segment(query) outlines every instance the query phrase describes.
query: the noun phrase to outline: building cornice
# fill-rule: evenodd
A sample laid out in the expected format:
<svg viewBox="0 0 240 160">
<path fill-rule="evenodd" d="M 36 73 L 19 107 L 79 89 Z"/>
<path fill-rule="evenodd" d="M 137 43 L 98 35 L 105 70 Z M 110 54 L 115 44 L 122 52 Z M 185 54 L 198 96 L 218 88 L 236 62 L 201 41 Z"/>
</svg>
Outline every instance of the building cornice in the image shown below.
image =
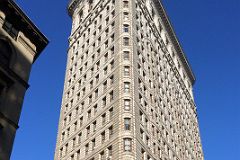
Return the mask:
<svg viewBox="0 0 240 160">
<path fill-rule="evenodd" d="M 173 28 L 166 12 L 162 4 L 161 0 L 153 0 L 155 3 L 159 8 L 159 13 L 162 15 L 160 15 L 166 28 L 171 40 L 176 48 L 178 54 L 183 64 L 187 74 L 191 81 L 192 85 L 195 83 L 196 79 L 194 74 L 188 61 L 180 44 L 178 40 L 175 32 Z"/>
<path fill-rule="evenodd" d="M 6 16 L 6 19 L 11 19 L 12 21 L 16 27 L 17 28 L 23 32 L 26 37 L 30 39 L 31 42 L 35 45 L 36 45 L 36 54 L 34 58 L 34 62 L 35 61 L 47 45 L 49 42 L 45 35 L 42 33 L 40 31 L 37 27 L 30 19 L 22 10 L 13 0 L 0 0 L 0 10 L 3 11 Z"/>
<path fill-rule="evenodd" d="M 71 18 L 73 14 L 76 7 L 80 1 L 83 1 L 81 0 L 69 0 L 68 6 L 67 10 L 68 8 L 68 13 L 70 17 L 71 15 Z"/>
</svg>

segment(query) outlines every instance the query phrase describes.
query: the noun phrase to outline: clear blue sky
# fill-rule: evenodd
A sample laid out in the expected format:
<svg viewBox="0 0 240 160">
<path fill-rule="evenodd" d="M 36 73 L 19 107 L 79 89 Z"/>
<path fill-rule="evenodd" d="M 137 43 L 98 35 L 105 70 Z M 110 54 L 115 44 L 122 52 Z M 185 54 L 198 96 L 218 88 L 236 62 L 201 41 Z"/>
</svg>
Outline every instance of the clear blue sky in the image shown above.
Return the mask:
<svg viewBox="0 0 240 160">
<path fill-rule="evenodd" d="M 187 56 L 190 62 L 197 79 L 194 89 L 195 99 L 198 109 L 199 121 L 204 152 L 206 160 L 240 160 L 240 0 L 198 0 L 173 1 L 163 0 L 167 11 L 178 37 Z M 11 160 L 52 160 L 54 155 L 58 121 L 62 94 L 66 62 L 67 40 L 71 26 L 71 22 L 66 12 L 66 5 L 68 0 L 17 0 L 17 2 L 37 25 L 40 29 L 49 39 L 50 43 L 46 49 L 33 66 L 31 77 L 29 82 L 31 86 L 27 92 L 20 121 L 20 127 L 17 134 Z"/>
</svg>

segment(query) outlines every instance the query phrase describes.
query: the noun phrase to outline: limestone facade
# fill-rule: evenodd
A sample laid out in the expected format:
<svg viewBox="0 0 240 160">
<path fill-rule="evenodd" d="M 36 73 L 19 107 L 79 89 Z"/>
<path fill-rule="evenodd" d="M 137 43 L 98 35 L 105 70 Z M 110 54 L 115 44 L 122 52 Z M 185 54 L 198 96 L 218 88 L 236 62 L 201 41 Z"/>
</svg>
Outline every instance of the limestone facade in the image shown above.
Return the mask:
<svg viewBox="0 0 240 160">
<path fill-rule="evenodd" d="M 161 2 L 156 0 L 73 0 L 69 4 L 69 15 L 73 18 L 72 30 L 69 40 L 68 58 L 57 140 L 55 155 L 55 160 L 109 160 L 113 159 L 124 160 L 202 160 L 203 156 L 198 125 L 197 116 L 192 90 L 195 78 L 167 17 Z"/>
</svg>

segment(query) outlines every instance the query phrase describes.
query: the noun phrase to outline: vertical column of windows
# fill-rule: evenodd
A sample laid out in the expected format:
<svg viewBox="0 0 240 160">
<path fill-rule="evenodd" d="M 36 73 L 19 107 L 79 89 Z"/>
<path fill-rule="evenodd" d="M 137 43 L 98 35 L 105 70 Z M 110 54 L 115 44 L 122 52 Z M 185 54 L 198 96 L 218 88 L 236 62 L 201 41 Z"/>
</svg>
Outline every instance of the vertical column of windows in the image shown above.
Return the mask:
<svg viewBox="0 0 240 160">
<path fill-rule="evenodd" d="M 124 63 L 123 68 L 123 75 L 125 78 L 129 78 L 130 77 L 130 73 L 131 67 L 128 65 L 125 64 L 129 63 L 128 64 L 130 63 L 130 51 L 129 53 L 130 40 L 129 35 L 130 37 L 130 24 L 129 26 L 130 21 L 129 6 L 130 8 L 129 0 L 123 0 L 122 2 L 123 10 L 122 14 L 123 20 L 122 28 L 123 36 L 122 41 L 123 39 L 123 46 L 122 59 Z M 123 141 L 123 147 L 125 152 L 131 152 L 132 150 L 132 139 L 130 138 L 124 138 Z M 123 117 L 124 127 L 124 131 L 129 132 L 131 129 L 131 118 L 125 116 Z M 124 79 L 123 88 L 124 95 L 128 96 L 130 94 L 131 88 L 131 83 L 125 80 Z M 131 108 L 131 100 L 128 98 L 124 98 L 123 101 L 123 109 L 125 112 L 129 112 Z"/>
</svg>

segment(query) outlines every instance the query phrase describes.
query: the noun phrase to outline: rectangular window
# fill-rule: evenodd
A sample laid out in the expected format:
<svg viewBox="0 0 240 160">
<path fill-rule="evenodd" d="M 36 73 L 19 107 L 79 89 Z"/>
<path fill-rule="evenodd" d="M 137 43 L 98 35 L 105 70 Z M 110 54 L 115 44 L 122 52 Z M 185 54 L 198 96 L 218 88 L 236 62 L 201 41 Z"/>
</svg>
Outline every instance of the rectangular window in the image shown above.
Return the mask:
<svg viewBox="0 0 240 160">
<path fill-rule="evenodd" d="M 114 60 L 109 64 L 111 65 L 111 69 L 115 68 L 114 67 Z"/>
<path fill-rule="evenodd" d="M 106 105 L 106 98 L 105 96 L 102 100 L 102 104 L 104 108 Z"/>
<path fill-rule="evenodd" d="M 88 126 L 86 130 L 87 130 L 87 135 L 86 136 L 88 137 L 90 133 L 90 126 Z"/>
<path fill-rule="evenodd" d="M 79 121 L 80 128 L 82 126 L 83 122 L 83 117 L 81 117 Z"/>
<path fill-rule="evenodd" d="M 102 124 L 103 126 L 106 122 L 106 114 L 103 114 L 102 117 Z"/>
<path fill-rule="evenodd" d="M 124 82 L 124 91 L 125 93 L 129 93 L 130 91 L 130 83 L 128 82 Z"/>
<path fill-rule="evenodd" d="M 123 27 L 123 31 L 125 32 L 129 32 L 129 25 L 128 24 L 124 24 Z"/>
<path fill-rule="evenodd" d="M 108 70 L 107 65 L 104 69 L 104 75 L 107 75 L 107 68 Z"/>
<path fill-rule="evenodd" d="M 113 153 L 111 152 L 113 152 L 112 147 L 113 146 L 109 146 L 108 149 L 108 155 L 109 157 L 112 156 Z"/>
<path fill-rule="evenodd" d="M 107 82 L 106 80 L 103 84 L 103 90 L 105 91 L 107 88 Z"/>
<path fill-rule="evenodd" d="M 78 136 L 78 144 L 82 143 L 81 142 L 82 133 L 79 133 Z"/>
<path fill-rule="evenodd" d="M 129 38 L 128 37 L 124 37 L 123 40 L 123 45 L 125 46 L 129 46 L 130 42 L 129 43 Z"/>
<path fill-rule="evenodd" d="M 124 141 L 124 151 L 129 152 L 131 152 L 131 146 L 132 148 L 131 143 L 131 139 L 129 138 L 125 138 Z"/>
<path fill-rule="evenodd" d="M 75 147 L 76 143 L 76 138 L 73 138 L 73 149 Z"/>
<path fill-rule="evenodd" d="M 128 66 L 124 66 L 124 76 L 130 76 L 130 67 Z"/>
<path fill-rule="evenodd" d="M 89 151 L 89 144 L 86 144 L 85 147 L 85 154 L 87 155 Z"/>
<path fill-rule="evenodd" d="M 94 107 L 94 116 L 97 112 L 97 103 Z"/>
<path fill-rule="evenodd" d="M 88 121 L 91 117 L 91 111 L 90 109 L 87 113 Z"/>
<path fill-rule="evenodd" d="M 61 148 L 60 150 L 59 157 L 60 155 L 60 159 L 63 155 L 63 148 Z"/>
<path fill-rule="evenodd" d="M 77 152 L 76 160 L 77 158 L 77 160 L 80 159 L 80 148 Z"/>
<path fill-rule="evenodd" d="M 14 39 L 16 39 L 18 35 L 18 33 L 19 31 L 14 28 L 12 24 L 6 21 L 5 22 L 3 25 L 3 29 L 7 32 L 8 32 L 9 35 Z"/>
<path fill-rule="evenodd" d="M 110 78 L 110 83 L 113 84 L 114 82 L 114 76 L 113 74 Z"/>
<path fill-rule="evenodd" d="M 95 78 L 96 83 L 100 82 L 99 81 L 99 76 L 98 74 Z"/>
<path fill-rule="evenodd" d="M 130 130 L 130 125 L 131 121 L 130 118 L 124 118 L 124 129 L 126 130 Z"/>
<path fill-rule="evenodd" d="M 128 1 L 123 1 L 123 6 L 124 8 L 128 8 Z"/>
<path fill-rule="evenodd" d="M 105 141 L 105 132 L 103 132 L 102 134 L 101 132 L 101 138 L 103 144 Z"/>
<path fill-rule="evenodd" d="M 125 60 L 129 60 L 130 59 L 129 52 L 130 51 L 124 51 L 123 54 L 123 59 Z"/>
<path fill-rule="evenodd" d="M 110 101 L 113 101 L 114 99 L 114 94 L 112 90 L 109 94 L 110 96 Z"/>
<path fill-rule="evenodd" d="M 123 14 L 123 18 L 124 20 L 128 20 L 129 18 L 129 13 L 128 12 L 124 12 Z"/>
<path fill-rule="evenodd" d="M 103 150 L 100 154 L 100 160 L 105 160 L 104 157 L 104 152 Z"/>
<path fill-rule="evenodd" d="M 109 140 L 112 136 L 113 134 L 113 126 L 111 126 L 107 129 L 109 130 Z"/>
<path fill-rule="evenodd" d="M 99 93 L 97 88 L 95 91 L 95 100 L 98 96 L 98 92 Z"/>
<path fill-rule="evenodd" d="M 93 132 L 97 131 L 96 130 L 96 121 L 94 121 L 92 127 L 93 125 Z"/>
<path fill-rule="evenodd" d="M 129 99 L 125 99 L 124 102 L 124 110 L 129 111 L 130 109 L 130 100 Z"/>
<path fill-rule="evenodd" d="M 96 149 L 95 148 L 96 144 L 95 142 L 96 142 L 94 138 L 92 141 L 92 150 Z"/>
</svg>

